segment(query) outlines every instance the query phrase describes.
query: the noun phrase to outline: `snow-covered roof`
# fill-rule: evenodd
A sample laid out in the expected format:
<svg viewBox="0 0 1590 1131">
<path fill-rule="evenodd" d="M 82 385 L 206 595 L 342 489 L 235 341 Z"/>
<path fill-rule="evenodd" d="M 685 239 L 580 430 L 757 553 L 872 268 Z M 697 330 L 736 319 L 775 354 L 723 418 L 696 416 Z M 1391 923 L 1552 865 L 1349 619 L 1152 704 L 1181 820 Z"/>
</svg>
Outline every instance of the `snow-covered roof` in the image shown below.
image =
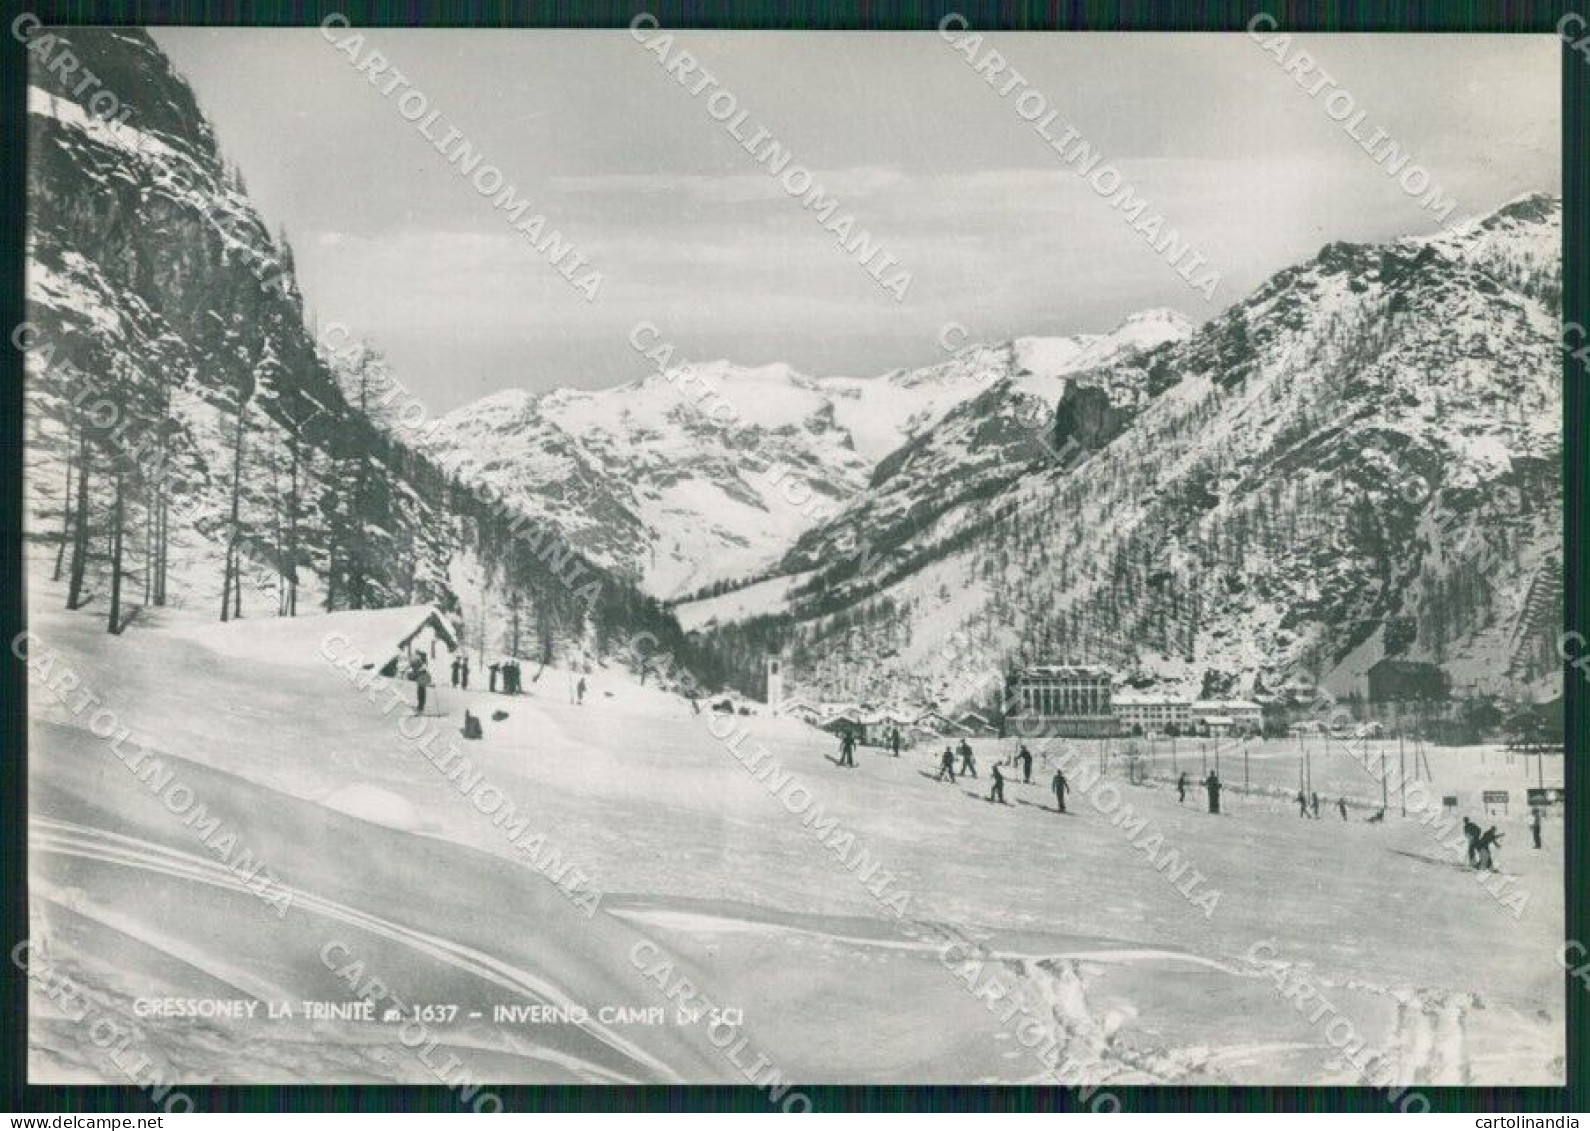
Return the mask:
<svg viewBox="0 0 1590 1131">
<path fill-rule="evenodd" d="M 1045 665 L 1030 665 L 1017 672 L 1017 678 L 1052 677 L 1095 679 L 1109 680 L 1113 678 L 1108 670 L 1102 667 L 1087 665 Z"/>
<path fill-rule="evenodd" d="M 1192 709 L 1200 713 L 1218 712 L 1222 713 L 1263 711 L 1261 705 L 1256 702 L 1241 700 L 1202 700 L 1192 704 Z"/>
<path fill-rule="evenodd" d="M 1116 692 L 1112 697 L 1112 702 L 1118 706 L 1155 706 L 1186 707 L 1190 706 L 1190 701 L 1167 695 L 1148 694 L 1128 691 Z"/>
<path fill-rule="evenodd" d="M 362 664 L 378 670 L 400 653 L 405 643 L 429 623 L 445 641 L 456 648 L 457 637 L 447 619 L 433 605 L 415 605 L 380 609 L 343 611 L 320 615 L 232 620 L 172 630 L 193 642 L 220 654 L 254 661 L 313 666 L 326 663 L 328 655 L 340 659 L 359 657 Z"/>
</svg>

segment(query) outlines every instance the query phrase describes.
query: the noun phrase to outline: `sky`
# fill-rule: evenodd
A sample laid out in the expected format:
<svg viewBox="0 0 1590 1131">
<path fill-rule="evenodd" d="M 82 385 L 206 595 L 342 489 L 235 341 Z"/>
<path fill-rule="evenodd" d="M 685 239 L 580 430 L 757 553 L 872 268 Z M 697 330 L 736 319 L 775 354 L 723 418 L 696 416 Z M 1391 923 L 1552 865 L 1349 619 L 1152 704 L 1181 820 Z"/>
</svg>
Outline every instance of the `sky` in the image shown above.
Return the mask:
<svg viewBox="0 0 1590 1131">
<path fill-rule="evenodd" d="M 591 262 L 603 277 L 594 302 L 572 287 L 319 30 L 166 28 L 152 33 L 190 83 L 270 225 L 286 228 L 313 319 L 347 326 L 383 351 L 406 386 L 437 413 L 504 388 L 605 387 L 641 377 L 652 365 L 629 345 L 633 326 L 648 321 L 681 359 L 790 364 L 806 373 L 868 376 L 942 360 L 946 325 L 964 327 L 969 341 L 1106 331 L 1136 310 L 1169 306 L 1200 322 L 1331 240 L 1370 241 L 1437 230 L 1439 224 L 1262 47 L 1244 34 L 999 34 L 986 38 L 1059 113 L 1057 128 L 1075 127 L 1220 275 L 1212 299 L 1192 289 L 1096 190 L 1068 168 L 1025 119 L 938 34 L 693 32 L 676 37 L 748 114 L 742 136 L 764 127 L 911 276 L 903 302 L 887 291 L 708 112 L 628 31 L 371 30 L 357 53 L 380 50 L 440 114 L 432 136 L 456 129 Z M 1297 36 L 1287 56 L 1303 46 L 1366 114 L 1360 134 L 1385 129 L 1465 216 L 1482 214 L 1528 191 L 1560 192 L 1560 42 L 1553 36 Z"/>
</svg>

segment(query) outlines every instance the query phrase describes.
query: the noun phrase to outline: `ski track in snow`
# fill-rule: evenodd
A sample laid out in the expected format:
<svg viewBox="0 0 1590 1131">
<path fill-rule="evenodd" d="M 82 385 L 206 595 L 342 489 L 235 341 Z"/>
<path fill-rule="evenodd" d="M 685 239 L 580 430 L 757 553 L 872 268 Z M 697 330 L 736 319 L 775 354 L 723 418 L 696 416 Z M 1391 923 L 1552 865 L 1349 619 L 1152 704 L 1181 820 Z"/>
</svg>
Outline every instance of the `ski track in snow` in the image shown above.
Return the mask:
<svg viewBox="0 0 1590 1131">
<path fill-rule="evenodd" d="M 144 840 L 72 823 L 35 816 L 30 819 L 30 849 L 101 862 L 253 895 L 257 891 L 220 863 Z M 288 896 L 292 907 L 403 944 L 427 956 L 506 989 L 556 1007 L 573 1008 L 578 1005 L 550 983 L 529 972 L 452 941 L 418 931 L 277 881 L 273 887 Z M 638 1046 L 596 1022 L 587 1020 L 579 1026 L 622 1055 L 656 1073 L 662 1080 L 679 1081 L 677 1073 Z M 612 1073 L 597 1065 L 581 1062 L 582 1068 L 607 1078 Z"/>
<path fill-rule="evenodd" d="M 1396 1018 L 1392 1032 L 1383 1049 L 1383 1056 L 1393 1062 L 1395 1069 L 1394 1079 L 1400 1081 L 1414 1080 L 1449 1085 L 1463 1085 L 1471 1083 L 1471 1068 L 1466 1046 L 1466 1013 L 1478 1004 L 1474 996 L 1467 993 L 1409 989 L 1380 992 L 1396 1000 Z"/>
<path fill-rule="evenodd" d="M 1172 949 L 1104 945 L 1096 949 L 1022 953 L 977 945 L 977 957 L 999 964 L 1015 987 L 1029 992 L 1015 995 L 1042 1005 L 1038 1015 L 1031 1018 L 1044 1029 L 1044 1043 L 1058 1046 L 1067 1075 L 1088 1083 L 1133 1081 L 1164 1084 L 1177 1083 L 1198 1072 L 1212 1073 L 1217 1055 L 1207 1047 L 1153 1048 L 1125 1040 L 1119 1030 L 1130 1017 L 1117 1011 L 1102 1017 L 1089 1003 L 1087 965 L 1184 964 L 1242 978 L 1253 972 L 1210 958 Z M 728 933 L 794 933 L 854 946 L 939 955 L 945 944 L 917 938 L 896 938 L 889 924 L 879 921 L 884 933 L 870 936 L 821 925 L 663 907 L 636 905 L 611 909 L 611 913 L 628 920 L 695 936 Z M 925 933 L 954 938 L 959 932 L 925 923 L 916 924 Z M 1039 1073 L 1031 1082 L 1053 1082 L 1053 1078 Z"/>
</svg>

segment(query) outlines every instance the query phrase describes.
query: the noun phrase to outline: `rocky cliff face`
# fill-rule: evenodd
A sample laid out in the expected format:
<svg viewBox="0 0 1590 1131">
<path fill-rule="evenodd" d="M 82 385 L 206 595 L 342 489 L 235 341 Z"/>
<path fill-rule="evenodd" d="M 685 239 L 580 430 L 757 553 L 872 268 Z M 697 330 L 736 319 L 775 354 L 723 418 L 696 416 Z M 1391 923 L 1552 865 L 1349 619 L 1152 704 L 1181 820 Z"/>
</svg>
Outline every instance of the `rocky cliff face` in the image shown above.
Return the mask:
<svg viewBox="0 0 1590 1131">
<path fill-rule="evenodd" d="M 75 29 L 33 41 L 29 96 L 28 336 L 29 534 L 52 571 L 51 553 L 84 606 L 101 606 L 118 589 L 128 618 L 165 605 L 246 617 L 424 601 L 436 602 L 470 625 L 488 624 L 489 646 L 584 646 L 628 625 L 672 626 L 669 618 L 628 584 L 580 558 L 553 536 L 510 534 L 517 513 L 488 494 L 460 486 L 450 470 L 406 447 L 363 413 L 306 333 L 288 240 L 267 230 L 187 86 L 147 35 L 137 30 Z M 122 122 L 100 120 L 48 63 L 67 50 L 131 107 Z"/>
</svg>

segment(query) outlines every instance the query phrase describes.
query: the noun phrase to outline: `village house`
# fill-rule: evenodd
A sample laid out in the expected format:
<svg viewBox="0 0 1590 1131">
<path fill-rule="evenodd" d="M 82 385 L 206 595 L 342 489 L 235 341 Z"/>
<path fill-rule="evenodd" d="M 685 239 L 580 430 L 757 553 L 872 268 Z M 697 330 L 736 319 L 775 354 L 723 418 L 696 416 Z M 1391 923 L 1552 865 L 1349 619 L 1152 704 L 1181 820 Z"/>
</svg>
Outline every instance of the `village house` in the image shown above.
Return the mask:
<svg viewBox="0 0 1590 1131">
<path fill-rule="evenodd" d="M 1167 695 L 1123 690 L 1112 696 L 1112 709 L 1123 730 L 1145 734 L 1163 734 L 1173 730 L 1179 732 L 1187 728 L 1191 721 L 1191 703 L 1187 700 Z"/>
<path fill-rule="evenodd" d="M 262 661 L 294 661 L 329 646 L 341 657 L 355 659 L 360 666 L 386 676 L 406 676 L 417 657 L 423 657 L 433 676 L 444 671 L 460 648 L 459 637 L 449 620 L 432 604 L 340 611 L 315 615 L 239 620 L 196 626 L 183 632 L 221 654 Z"/>
<path fill-rule="evenodd" d="M 943 735 L 950 735 L 962 733 L 960 726 L 954 721 L 936 709 L 930 708 L 917 713 L 913 721 L 913 726 L 924 733 Z"/>
<path fill-rule="evenodd" d="M 974 710 L 968 710 L 958 715 L 954 720 L 957 726 L 963 733 L 971 735 L 984 735 L 994 733 L 995 728 L 986 715 Z"/>
<path fill-rule="evenodd" d="M 1190 705 L 1191 724 L 1194 730 L 1207 732 L 1212 735 L 1237 734 L 1261 734 L 1263 729 L 1263 708 L 1259 703 L 1246 700 L 1200 700 Z"/>
</svg>

